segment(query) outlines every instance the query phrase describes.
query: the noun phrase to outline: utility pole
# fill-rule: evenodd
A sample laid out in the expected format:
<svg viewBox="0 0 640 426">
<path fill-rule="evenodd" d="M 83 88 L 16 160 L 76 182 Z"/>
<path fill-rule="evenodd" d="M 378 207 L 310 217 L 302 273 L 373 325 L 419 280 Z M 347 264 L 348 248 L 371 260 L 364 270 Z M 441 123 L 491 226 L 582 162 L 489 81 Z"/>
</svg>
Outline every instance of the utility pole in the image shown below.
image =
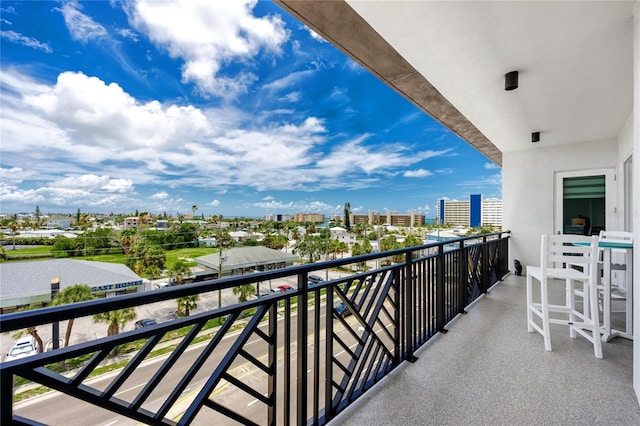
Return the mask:
<svg viewBox="0 0 640 426">
<path fill-rule="evenodd" d="M 59 348 L 59 322 L 52 322 L 52 344 L 54 350 Z M 59 276 L 51 280 L 51 301 L 53 302 L 55 296 L 59 293 L 61 280 Z"/>
</svg>

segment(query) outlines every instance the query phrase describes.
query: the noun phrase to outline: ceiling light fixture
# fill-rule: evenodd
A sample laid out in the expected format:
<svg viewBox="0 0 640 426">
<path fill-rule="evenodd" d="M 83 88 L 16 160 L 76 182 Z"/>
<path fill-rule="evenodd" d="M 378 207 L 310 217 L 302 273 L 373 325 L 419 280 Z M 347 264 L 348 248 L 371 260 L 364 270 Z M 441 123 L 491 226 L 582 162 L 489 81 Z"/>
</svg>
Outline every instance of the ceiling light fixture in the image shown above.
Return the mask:
<svg viewBox="0 0 640 426">
<path fill-rule="evenodd" d="M 510 91 L 518 88 L 518 75 L 519 75 L 518 71 L 514 71 L 507 73 L 505 76 L 505 89 L 506 91 Z"/>
<path fill-rule="evenodd" d="M 534 143 L 539 142 L 540 140 L 540 132 L 533 132 L 531 135 L 531 142 Z"/>
</svg>

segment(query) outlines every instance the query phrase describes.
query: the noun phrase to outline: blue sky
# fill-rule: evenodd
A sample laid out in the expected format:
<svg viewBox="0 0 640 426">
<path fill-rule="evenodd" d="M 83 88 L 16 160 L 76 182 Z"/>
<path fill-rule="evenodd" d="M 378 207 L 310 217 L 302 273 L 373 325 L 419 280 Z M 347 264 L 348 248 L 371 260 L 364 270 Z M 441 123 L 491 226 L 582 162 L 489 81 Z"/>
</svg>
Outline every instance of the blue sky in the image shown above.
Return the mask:
<svg viewBox="0 0 640 426">
<path fill-rule="evenodd" d="M 257 217 L 272 213 L 308 213 L 341 214 L 346 201 L 356 213 L 378 212 L 421 213 L 432 219 L 438 198 L 468 199 L 469 194 L 483 193 L 486 198 L 501 198 L 501 169 L 270 1 L 143 0 L 123 2 L 105 1 L 1 1 L 0 140 L 0 212 L 33 212 L 38 205 L 41 212 L 113 212 L 190 213 L 194 204 L 198 214 Z"/>
</svg>

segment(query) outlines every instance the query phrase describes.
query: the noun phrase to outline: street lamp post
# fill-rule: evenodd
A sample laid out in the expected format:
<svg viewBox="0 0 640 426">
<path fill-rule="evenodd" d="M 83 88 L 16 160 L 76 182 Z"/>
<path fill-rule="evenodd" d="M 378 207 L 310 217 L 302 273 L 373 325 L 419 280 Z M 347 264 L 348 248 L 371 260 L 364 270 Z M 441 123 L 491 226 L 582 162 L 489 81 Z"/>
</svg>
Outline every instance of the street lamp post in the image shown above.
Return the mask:
<svg viewBox="0 0 640 426">
<path fill-rule="evenodd" d="M 218 279 L 222 278 L 222 267 L 223 263 L 227 260 L 226 256 L 224 256 L 222 250 L 222 246 L 220 246 L 219 254 L 219 258 Z M 221 306 L 221 290 L 219 287 L 218 292 L 218 307 L 220 310 Z"/>
</svg>

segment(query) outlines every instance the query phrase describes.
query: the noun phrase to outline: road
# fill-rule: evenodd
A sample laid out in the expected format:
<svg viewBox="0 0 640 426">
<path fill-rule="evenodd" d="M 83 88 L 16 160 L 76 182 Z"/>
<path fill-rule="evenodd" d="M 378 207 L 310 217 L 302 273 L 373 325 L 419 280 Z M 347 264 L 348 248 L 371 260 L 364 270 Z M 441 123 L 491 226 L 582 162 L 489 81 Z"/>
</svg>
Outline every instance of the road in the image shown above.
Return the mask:
<svg viewBox="0 0 640 426">
<path fill-rule="evenodd" d="M 57 392 L 16 405 L 16 413 L 47 424 L 58 425 L 134 425 L 138 423 Z M 206 343 L 190 347 L 152 394 L 143 407 L 153 411 L 156 411 L 203 349 Z M 266 405 L 235 387 L 222 384 L 214 392 L 217 401 L 226 406 L 231 407 L 257 422 L 265 418 Z M 167 417 L 175 419 L 180 415 L 199 390 L 239 334 L 235 332 L 225 338 L 184 392 L 183 398 L 177 403 L 173 412 L 170 411 Z M 133 400 L 166 357 L 160 357 L 143 363 L 115 395 L 126 402 Z M 257 369 L 254 365 L 239 358 L 232 367 L 230 374 L 266 395 L 265 373 Z M 253 337 L 245 347 L 246 351 L 266 363 L 267 346 L 263 339 Z M 105 389 L 114 375 L 94 379 L 86 384 L 100 390 Z M 224 418 L 207 410 L 206 421 L 195 421 L 193 425 L 218 423 Z M 278 353 L 278 375 L 279 381 L 283 376 L 283 346 L 279 342 Z M 292 367 L 291 374 L 295 377 L 296 343 L 292 341 L 291 348 Z M 278 412 L 282 413 L 283 387 L 280 382 L 277 388 L 279 405 Z M 292 318 L 292 336 L 297 336 L 295 314 Z M 279 340 L 284 335 L 282 328 L 282 318 L 278 318 Z M 315 350 L 310 335 L 309 342 L 309 355 Z M 323 329 L 326 318 L 322 315 L 320 324 Z M 322 330 L 320 336 L 323 341 L 325 334 Z M 326 346 L 322 342 L 320 350 Z M 320 395 L 321 405 L 324 395 Z M 310 317 L 310 325 L 314 320 Z M 349 361 L 345 357 L 344 364 Z M 320 376 L 324 377 L 323 370 Z M 341 328 L 336 322 L 336 327 Z"/>
</svg>

